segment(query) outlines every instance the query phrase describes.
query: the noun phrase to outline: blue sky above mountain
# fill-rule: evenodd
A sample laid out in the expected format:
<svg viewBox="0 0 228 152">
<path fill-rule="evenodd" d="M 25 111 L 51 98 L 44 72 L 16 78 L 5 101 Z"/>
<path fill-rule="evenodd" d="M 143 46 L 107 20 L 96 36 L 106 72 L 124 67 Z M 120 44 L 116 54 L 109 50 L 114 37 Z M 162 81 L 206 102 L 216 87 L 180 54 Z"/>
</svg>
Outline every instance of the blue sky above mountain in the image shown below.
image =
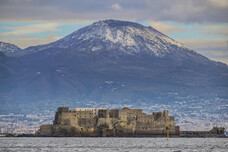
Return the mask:
<svg viewBox="0 0 228 152">
<path fill-rule="evenodd" d="M 167 0 L 124 0 L 126 1 L 119 0 L 95 0 L 87 0 L 83 1 L 73 0 L 67 0 L 63 1 L 59 0 L 43 0 L 39 1 L 31 0 L 23 0 L 19 1 L 15 0 L 4 0 L 0 2 L 0 41 L 12 43 L 17 45 L 22 48 L 25 48 L 29 46 L 43 44 L 55 41 L 65 36 L 82 27 L 90 24 L 95 21 L 113 18 L 114 19 L 134 21 L 147 26 L 152 26 L 170 37 L 183 43 L 190 48 L 212 59 L 224 62 L 228 64 L 228 9 L 228 0 L 171 0 L 173 1 Z"/>
</svg>

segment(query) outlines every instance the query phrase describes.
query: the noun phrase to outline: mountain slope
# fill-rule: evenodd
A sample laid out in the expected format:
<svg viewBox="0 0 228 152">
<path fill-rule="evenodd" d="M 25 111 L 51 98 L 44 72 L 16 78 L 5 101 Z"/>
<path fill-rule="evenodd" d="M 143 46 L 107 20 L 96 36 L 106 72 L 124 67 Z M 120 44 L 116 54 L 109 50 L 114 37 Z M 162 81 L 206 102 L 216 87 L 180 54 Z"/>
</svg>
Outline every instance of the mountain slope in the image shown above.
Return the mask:
<svg viewBox="0 0 228 152">
<path fill-rule="evenodd" d="M 228 69 L 227 65 L 217 62 L 212 61 L 205 57 L 187 48 L 156 30 L 151 27 L 145 27 L 136 23 L 112 20 L 98 21 L 77 31 L 51 44 L 30 47 L 22 51 L 20 57 L 10 58 L 4 57 L 4 67 L 10 70 L 8 77 L 1 78 L 0 93 L 1 105 L 0 112 L 5 113 L 17 110 L 25 112 L 30 112 L 35 109 L 54 109 L 59 106 L 68 105 L 73 107 L 80 106 L 100 107 L 101 106 L 116 108 L 124 106 L 147 109 L 149 112 L 159 110 L 163 108 L 170 110 L 176 116 L 181 112 L 188 115 L 195 113 L 206 112 L 200 119 L 206 117 L 211 120 L 212 118 L 211 113 L 216 113 L 222 122 L 227 112 L 227 107 L 220 108 L 228 102 Z M 181 118 L 178 122 L 182 122 Z"/>
<path fill-rule="evenodd" d="M 184 46 L 177 42 L 169 38 L 151 27 L 145 27 L 136 23 L 120 21 L 108 20 L 100 21 L 79 30 L 73 33 L 58 41 L 48 45 L 48 47 L 57 48 L 76 48 L 81 47 L 82 51 L 98 51 L 103 49 L 110 50 L 117 49 L 124 52 L 129 54 L 140 53 L 144 51 L 148 53 L 154 54 L 156 56 L 161 56 L 172 51 L 172 45 L 178 46 L 184 48 Z M 86 46 L 88 47 L 83 47 L 85 43 L 94 44 Z"/>
<path fill-rule="evenodd" d="M 101 51 L 110 51 L 110 53 L 114 53 L 121 54 L 125 53 L 128 54 L 147 54 L 161 57 L 170 54 L 182 55 L 185 54 L 195 54 L 199 56 L 196 52 L 188 49 L 181 44 L 161 33 L 155 29 L 151 27 L 146 27 L 139 24 L 125 21 L 106 20 L 102 21 L 96 22 L 90 25 L 80 29 L 65 37 L 55 42 L 45 45 L 36 46 L 27 48 L 25 52 L 34 52 L 42 50 L 49 48 L 58 48 L 71 49 L 73 48 L 78 51 L 88 52 Z M 115 50 L 115 52 L 112 51 Z"/>
<path fill-rule="evenodd" d="M 0 42 L 0 52 L 2 52 L 7 56 L 18 56 L 20 53 L 21 55 L 22 49 L 17 46 L 13 44 L 8 43 Z"/>
</svg>

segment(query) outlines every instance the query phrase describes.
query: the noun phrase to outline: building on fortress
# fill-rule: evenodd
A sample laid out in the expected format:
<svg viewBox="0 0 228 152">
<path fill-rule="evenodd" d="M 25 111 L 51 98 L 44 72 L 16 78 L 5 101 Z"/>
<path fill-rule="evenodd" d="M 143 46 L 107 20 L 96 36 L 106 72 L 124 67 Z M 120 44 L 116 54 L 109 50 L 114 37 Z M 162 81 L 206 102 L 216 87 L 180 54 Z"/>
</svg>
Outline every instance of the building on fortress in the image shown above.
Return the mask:
<svg viewBox="0 0 228 152">
<path fill-rule="evenodd" d="M 72 112 L 79 112 L 80 113 L 82 111 L 88 111 L 92 112 L 94 117 L 97 116 L 98 116 L 98 111 L 101 110 L 106 110 L 106 108 L 73 108 L 69 111 Z M 80 116 L 79 114 L 78 116 Z"/>
<path fill-rule="evenodd" d="M 175 125 L 174 116 L 168 116 L 168 111 L 164 109 L 164 112 L 155 112 L 149 115 L 142 112 L 142 109 L 130 109 L 126 107 L 122 109 L 113 109 L 109 110 L 104 108 L 74 108 L 70 109 L 70 111 L 68 107 L 59 107 L 56 113 L 55 118 L 53 125 L 42 125 L 38 133 L 42 136 L 101 136 L 105 137 L 110 136 L 116 137 L 114 136 L 166 136 L 168 128 L 169 130 L 169 135 L 180 135 L 179 127 Z"/>
</svg>

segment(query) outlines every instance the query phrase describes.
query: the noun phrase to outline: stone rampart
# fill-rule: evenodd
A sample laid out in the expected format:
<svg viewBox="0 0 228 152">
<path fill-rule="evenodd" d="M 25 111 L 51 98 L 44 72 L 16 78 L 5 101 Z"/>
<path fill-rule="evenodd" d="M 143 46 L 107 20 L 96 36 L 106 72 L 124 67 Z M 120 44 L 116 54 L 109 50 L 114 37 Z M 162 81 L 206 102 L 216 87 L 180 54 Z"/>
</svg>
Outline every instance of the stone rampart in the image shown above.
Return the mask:
<svg viewBox="0 0 228 152">
<path fill-rule="evenodd" d="M 56 113 L 55 118 L 53 125 L 41 125 L 39 132 L 41 135 L 52 136 L 132 136 L 161 135 L 166 135 L 168 130 L 171 135 L 179 135 L 179 127 L 175 126 L 174 117 L 172 116 L 168 116 L 168 111 L 166 110 L 163 112 L 155 112 L 152 114 L 146 114 L 142 112 L 142 109 L 130 109 L 126 107 L 122 109 L 113 109 L 109 110 L 104 108 L 74 108 L 70 110 L 68 107 L 59 107 Z"/>
</svg>

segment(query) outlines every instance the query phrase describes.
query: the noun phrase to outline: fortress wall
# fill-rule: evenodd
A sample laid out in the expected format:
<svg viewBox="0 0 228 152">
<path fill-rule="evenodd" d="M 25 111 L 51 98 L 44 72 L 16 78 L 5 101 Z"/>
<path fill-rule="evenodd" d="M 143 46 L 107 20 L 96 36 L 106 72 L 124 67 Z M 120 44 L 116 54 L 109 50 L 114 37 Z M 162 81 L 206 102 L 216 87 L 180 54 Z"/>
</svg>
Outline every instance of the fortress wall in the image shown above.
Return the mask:
<svg viewBox="0 0 228 152">
<path fill-rule="evenodd" d="M 70 121 L 70 125 L 76 127 L 78 126 L 78 119 L 79 119 L 77 115 L 75 114 L 77 113 L 72 112 L 68 112 L 68 118 Z"/>
<path fill-rule="evenodd" d="M 107 110 L 108 114 L 108 116 L 106 117 L 113 118 L 119 118 L 119 110 L 114 109 L 112 110 Z"/>
<path fill-rule="evenodd" d="M 137 122 L 136 129 L 137 130 L 152 130 L 156 127 L 154 125 L 150 125 L 152 124 L 150 123 L 145 122 L 147 123 L 144 122 Z"/>
<path fill-rule="evenodd" d="M 181 131 L 180 134 L 181 137 L 223 137 L 225 136 L 224 132 L 224 128 L 212 127 L 214 128 L 208 131 Z"/>
<path fill-rule="evenodd" d="M 138 126 L 137 124 L 137 129 L 135 130 L 135 134 L 138 135 L 166 135 L 167 133 L 167 129 L 165 128 L 156 127 L 152 127 L 149 125 L 143 124 L 145 125 Z M 169 134 L 172 135 L 178 135 L 180 134 L 179 129 L 179 127 L 173 127 L 169 128 Z"/>
<path fill-rule="evenodd" d="M 169 126 L 171 127 L 174 127 L 175 125 L 174 117 L 172 116 L 168 116 L 168 111 L 166 110 L 163 111 L 165 112 L 155 112 L 153 113 L 155 126 L 158 127 L 162 127 L 160 128 Z"/>
<path fill-rule="evenodd" d="M 137 122 L 148 123 L 154 124 L 154 116 L 152 115 L 148 115 L 144 113 L 143 113 L 137 116 Z"/>
<path fill-rule="evenodd" d="M 171 134 L 175 134 L 179 129 L 175 127 L 174 117 L 168 115 L 168 111 L 160 112 L 155 112 L 149 115 L 144 113 L 142 113 L 142 109 L 132 109 L 126 108 L 120 109 L 113 109 L 109 110 L 105 109 L 99 109 L 97 116 L 93 113 L 92 109 L 81 109 L 81 111 L 76 108 L 72 110 L 68 111 L 68 107 L 60 107 L 56 113 L 54 124 L 47 127 L 41 127 L 42 133 L 45 134 L 49 134 L 52 132 L 53 135 L 62 135 L 89 136 L 98 136 L 104 133 L 108 136 L 112 134 L 129 136 L 133 134 L 142 135 L 151 134 L 149 135 L 155 134 L 157 135 L 166 134 L 167 128 L 168 127 Z"/>
<path fill-rule="evenodd" d="M 97 126 L 107 126 L 106 118 L 99 118 L 97 124 Z"/>
<path fill-rule="evenodd" d="M 107 116 L 107 111 L 109 110 L 104 110 L 106 109 L 102 110 L 99 110 L 98 113 L 98 118 L 106 118 Z"/>
<path fill-rule="evenodd" d="M 166 120 L 167 125 L 169 125 L 173 127 L 175 126 L 175 121 L 174 116 L 169 116 L 167 122 Z"/>
<path fill-rule="evenodd" d="M 70 124 L 70 117 L 68 112 L 58 111 L 57 110 L 55 117 L 54 124 L 60 124 L 65 125 Z"/>
<path fill-rule="evenodd" d="M 53 132 L 53 136 L 70 136 L 74 133 L 72 129 L 73 127 L 69 125 L 53 125 L 53 130 L 52 128 Z"/>
<path fill-rule="evenodd" d="M 70 121 L 70 114 L 67 112 L 62 112 L 60 113 L 61 117 L 60 124 L 63 125 L 70 125 L 71 124 Z"/>
<path fill-rule="evenodd" d="M 39 131 L 41 135 L 50 136 L 53 134 L 53 125 L 42 125 L 41 127 L 40 125 L 40 130 Z"/>
<path fill-rule="evenodd" d="M 120 121 L 119 122 L 119 118 L 106 118 L 106 124 L 109 129 L 114 129 L 117 123 L 118 125 Z"/>
<path fill-rule="evenodd" d="M 119 110 L 119 117 L 121 121 L 128 121 L 128 118 L 134 118 L 132 117 L 136 118 L 138 114 L 139 115 L 142 114 L 142 109 L 130 109 L 126 107 L 124 107 L 124 108 Z"/>
<path fill-rule="evenodd" d="M 62 115 L 61 112 L 57 111 L 55 115 L 55 117 L 54 124 L 61 124 Z"/>
<path fill-rule="evenodd" d="M 81 128 L 87 129 L 96 127 L 97 123 L 96 119 L 94 118 L 79 118 L 78 121 L 78 126 L 76 127 Z"/>
</svg>

